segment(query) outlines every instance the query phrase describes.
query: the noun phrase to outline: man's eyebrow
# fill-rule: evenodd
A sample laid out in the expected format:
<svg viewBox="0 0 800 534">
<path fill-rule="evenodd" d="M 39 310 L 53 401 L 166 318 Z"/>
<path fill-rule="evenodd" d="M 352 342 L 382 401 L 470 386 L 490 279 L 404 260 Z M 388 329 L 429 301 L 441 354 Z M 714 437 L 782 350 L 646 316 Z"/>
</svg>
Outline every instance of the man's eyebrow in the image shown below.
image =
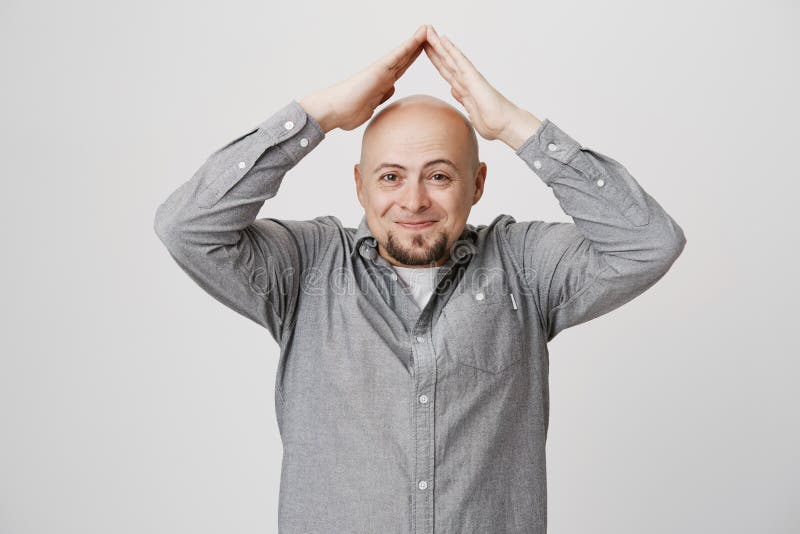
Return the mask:
<svg viewBox="0 0 800 534">
<path fill-rule="evenodd" d="M 425 163 L 422 167 L 427 167 L 438 164 L 445 164 L 451 167 L 455 170 L 457 170 L 456 164 L 450 160 L 446 158 L 439 158 L 437 159 L 431 160 Z M 402 170 L 406 170 L 406 168 L 400 164 L 394 163 L 385 162 L 380 164 L 375 168 L 373 172 L 376 172 L 385 167 L 397 168 Z"/>
</svg>

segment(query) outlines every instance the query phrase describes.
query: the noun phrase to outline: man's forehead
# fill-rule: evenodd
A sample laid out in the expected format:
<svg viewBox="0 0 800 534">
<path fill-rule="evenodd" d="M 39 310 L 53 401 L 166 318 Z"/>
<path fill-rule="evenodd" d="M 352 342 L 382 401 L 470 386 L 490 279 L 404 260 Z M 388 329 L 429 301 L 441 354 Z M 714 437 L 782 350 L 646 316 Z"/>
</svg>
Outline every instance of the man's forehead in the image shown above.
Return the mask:
<svg viewBox="0 0 800 534">
<path fill-rule="evenodd" d="M 371 172 L 375 166 L 385 162 L 402 164 L 404 161 L 412 165 L 421 165 L 430 160 L 441 158 L 449 159 L 460 165 L 469 159 L 471 167 L 477 165 L 478 151 L 477 140 L 472 126 L 467 118 L 450 104 L 431 96 L 422 94 L 409 96 L 394 102 L 380 111 L 372 118 L 363 134 L 360 160 L 365 172 Z"/>
<path fill-rule="evenodd" d="M 421 154 L 426 160 L 433 157 L 458 158 L 462 150 L 467 132 L 460 119 L 440 113 L 411 113 L 400 117 L 400 111 L 375 125 L 369 132 L 364 133 L 363 148 L 371 152 L 382 161 L 387 158 L 391 160 L 394 154 L 399 159 L 401 155 L 418 154 L 423 150 L 428 154 Z"/>
<path fill-rule="evenodd" d="M 421 165 L 422 168 L 433 167 L 431 166 L 441 165 L 450 167 L 458 171 L 458 164 L 450 158 L 444 157 L 439 157 L 423 162 Z M 382 161 L 376 165 L 373 171 L 376 172 L 385 168 L 389 168 L 407 170 L 405 165 L 399 161 Z"/>
<path fill-rule="evenodd" d="M 377 145 L 368 150 L 363 159 L 363 171 L 375 173 L 391 169 L 403 171 L 424 170 L 431 168 L 447 168 L 458 173 L 462 171 L 466 151 L 459 141 L 451 137 L 444 143 L 429 143 L 421 142 L 406 145 L 402 143 L 393 142 L 389 139 L 383 140 Z"/>
</svg>

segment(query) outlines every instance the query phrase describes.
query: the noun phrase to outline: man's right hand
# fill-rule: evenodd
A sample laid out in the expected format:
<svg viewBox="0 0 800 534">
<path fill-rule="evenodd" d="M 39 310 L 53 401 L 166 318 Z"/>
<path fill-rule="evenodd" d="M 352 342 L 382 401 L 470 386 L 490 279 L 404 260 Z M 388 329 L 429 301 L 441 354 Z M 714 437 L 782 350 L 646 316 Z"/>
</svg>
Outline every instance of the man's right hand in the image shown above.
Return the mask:
<svg viewBox="0 0 800 534">
<path fill-rule="evenodd" d="M 427 39 L 427 25 L 421 25 L 411 38 L 402 43 L 399 47 L 355 75 L 323 90 L 315 92 L 302 99 L 299 103 L 320 125 L 326 133 L 335 128 L 352 131 L 373 116 L 376 107 L 390 98 L 395 91 L 395 83 L 420 54 Z"/>
</svg>

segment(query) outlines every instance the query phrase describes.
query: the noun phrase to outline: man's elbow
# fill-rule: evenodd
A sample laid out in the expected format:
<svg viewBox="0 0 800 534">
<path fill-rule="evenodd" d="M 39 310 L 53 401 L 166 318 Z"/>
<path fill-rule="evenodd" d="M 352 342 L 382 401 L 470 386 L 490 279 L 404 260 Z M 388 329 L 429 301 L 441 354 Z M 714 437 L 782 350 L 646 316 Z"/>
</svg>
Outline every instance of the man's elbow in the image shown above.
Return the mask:
<svg viewBox="0 0 800 534">
<path fill-rule="evenodd" d="M 686 247 L 686 235 L 681 227 L 676 224 L 674 226 L 675 230 L 674 232 L 668 248 L 669 260 L 670 265 L 675 262 Z"/>
<path fill-rule="evenodd" d="M 165 204 L 160 204 L 156 211 L 153 224 L 154 232 L 168 250 L 173 250 L 179 244 L 179 234 L 175 221 L 166 213 Z"/>
<path fill-rule="evenodd" d="M 686 245 L 687 240 L 683 229 L 673 221 L 670 220 L 669 231 L 663 233 L 659 249 L 659 255 L 660 259 L 659 263 L 663 264 L 666 269 L 669 269 L 672 265 L 682 253 Z"/>
</svg>

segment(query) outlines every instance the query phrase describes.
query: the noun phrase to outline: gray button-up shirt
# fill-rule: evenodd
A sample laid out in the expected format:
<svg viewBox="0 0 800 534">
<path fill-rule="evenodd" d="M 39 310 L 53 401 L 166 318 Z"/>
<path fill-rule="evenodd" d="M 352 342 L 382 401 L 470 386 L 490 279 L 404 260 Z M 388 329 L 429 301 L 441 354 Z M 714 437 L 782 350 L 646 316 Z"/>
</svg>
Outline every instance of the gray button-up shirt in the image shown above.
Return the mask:
<svg viewBox="0 0 800 534">
<path fill-rule="evenodd" d="M 487 225 L 467 225 L 436 278 L 436 292 L 421 311 L 382 255 L 363 216 L 357 228 L 344 227 L 338 218 L 329 215 L 303 221 L 256 217 L 265 201 L 275 196 L 285 174 L 326 137 L 320 126 L 294 99 L 263 122 L 214 152 L 191 178 L 177 188 L 156 210 L 155 231 L 173 258 L 198 285 L 222 303 L 266 328 L 280 346 L 274 403 L 283 446 L 278 525 L 281 533 L 378 533 L 383 534 L 546 533 L 546 442 L 549 415 L 548 342 L 564 329 L 607 313 L 642 293 L 664 275 L 683 250 L 686 240 L 682 229 L 616 160 L 580 145 L 549 119 L 515 152 L 552 191 L 574 223 L 515 220 L 511 215 L 499 215 Z"/>
</svg>

